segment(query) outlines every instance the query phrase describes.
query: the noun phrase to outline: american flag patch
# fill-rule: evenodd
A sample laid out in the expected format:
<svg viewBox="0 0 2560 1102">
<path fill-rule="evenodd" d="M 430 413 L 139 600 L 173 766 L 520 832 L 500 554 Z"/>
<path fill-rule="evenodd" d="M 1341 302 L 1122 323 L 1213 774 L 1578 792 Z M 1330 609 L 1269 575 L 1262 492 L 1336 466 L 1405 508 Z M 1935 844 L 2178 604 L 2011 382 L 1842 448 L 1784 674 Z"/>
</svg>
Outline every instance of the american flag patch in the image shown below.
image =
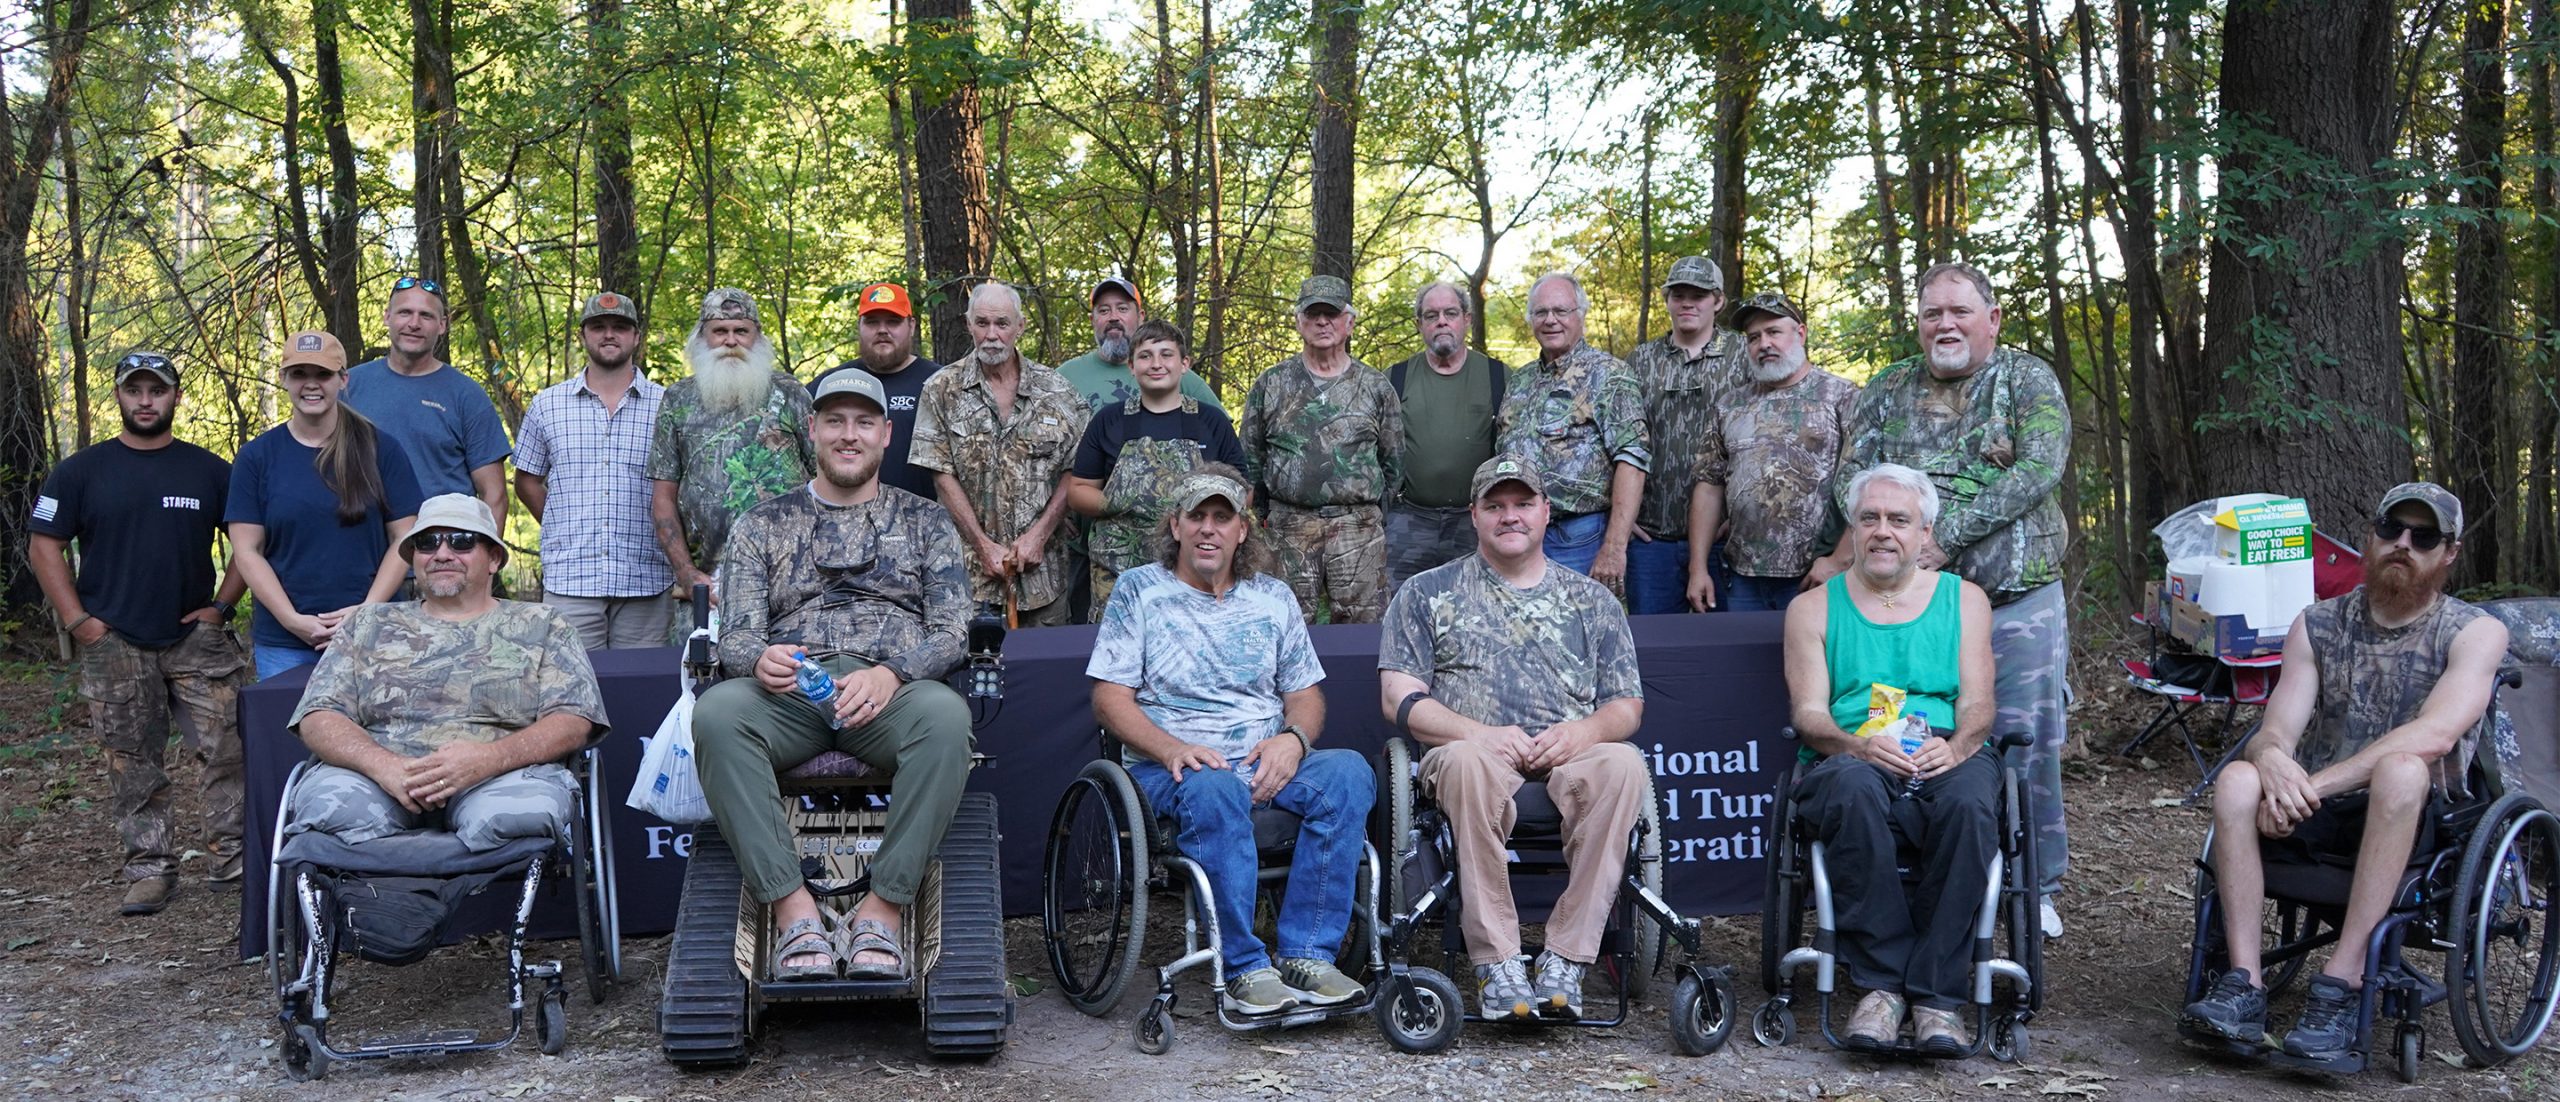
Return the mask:
<svg viewBox="0 0 2560 1102">
<path fill-rule="evenodd" d="M 35 521 L 48 522 L 54 520 L 58 507 L 57 500 L 49 496 L 38 495 L 35 503 L 33 513 Z"/>
</svg>

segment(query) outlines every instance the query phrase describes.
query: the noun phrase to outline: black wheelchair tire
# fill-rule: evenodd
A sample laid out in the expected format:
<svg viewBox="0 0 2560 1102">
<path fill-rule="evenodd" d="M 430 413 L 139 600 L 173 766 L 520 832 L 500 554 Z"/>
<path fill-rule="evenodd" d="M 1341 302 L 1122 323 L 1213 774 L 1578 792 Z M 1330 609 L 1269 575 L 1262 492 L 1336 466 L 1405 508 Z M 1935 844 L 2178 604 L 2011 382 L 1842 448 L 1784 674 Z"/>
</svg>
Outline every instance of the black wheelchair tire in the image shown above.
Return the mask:
<svg viewBox="0 0 2560 1102">
<path fill-rule="evenodd" d="M 2509 794 L 2499 798 L 2475 825 L 2466 843 L 2451 904 L 2450 939 L 2455 945 L 2448 958 L 2449 1009 L 2458 1042 L 2477 1067 L 2495 1067 L 2534 1048 L 2547 1030 L 2559 999 L 2560 965 L 2560 883 L 2560 820 L 2526 795 Z M 2520 1008 L 2503 1016 L 2490 1003 L 2492 991 L 2485 973 L 2496 966 L 2490 957 L 2497 943 L 2510 940 L 2502 926 L 2492 893 L 2503 892 L 2525 909 L 2541 906 L 2539 930 L 2530 915 L 2505 921 L 2519 950 L 2539 953 Z M 2541 867 L 2540 883 L 2506 884 L 2498 881 L 2511 862 Z"/>
<path fill-rule="evenodd" d="M 1085 765 L 1060 798 L 1045 849 L 1042 912 L 1044 947 L 1061 994 L 1078 1010 L 1092 1016 L 1105 1016 L 1115 1007 L 1139 967 L 1145 940 L 1152 868 L 1146 808 L 1126 770 L 1116 762 L 1096 760 Z M 1088 802 L 1108 830 L 1110 863 L 1101 871 L 1112 880 L 1111 918 L 1102 931 L 1072 930 L 1065 899 L 1061 899 L 1061 880 L 1074 872 L 1062 866 L 1078 857 L 1068 833 L 1077 829 L 1076 818 Z M 1089 969 L 1079 958 L 1077 942 L 1098 936 L 1108 943 Z"/>
</svg>

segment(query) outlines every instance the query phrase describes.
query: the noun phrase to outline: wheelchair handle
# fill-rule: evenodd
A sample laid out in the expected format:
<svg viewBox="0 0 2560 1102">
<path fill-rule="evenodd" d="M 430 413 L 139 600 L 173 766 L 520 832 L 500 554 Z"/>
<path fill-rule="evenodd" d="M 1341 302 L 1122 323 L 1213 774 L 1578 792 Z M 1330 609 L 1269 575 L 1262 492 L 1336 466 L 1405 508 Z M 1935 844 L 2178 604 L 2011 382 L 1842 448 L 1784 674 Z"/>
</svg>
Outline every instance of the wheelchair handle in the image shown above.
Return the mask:
<svg viewBox="0 0 2560 1102">
<path fill-rule="evenodd" d="M 695 630 L 707 630 L 709 623 L 709 584 L 698 582 L 692 586 L 690 595 L 693 618 L 693 626 Z"/>
</svg>

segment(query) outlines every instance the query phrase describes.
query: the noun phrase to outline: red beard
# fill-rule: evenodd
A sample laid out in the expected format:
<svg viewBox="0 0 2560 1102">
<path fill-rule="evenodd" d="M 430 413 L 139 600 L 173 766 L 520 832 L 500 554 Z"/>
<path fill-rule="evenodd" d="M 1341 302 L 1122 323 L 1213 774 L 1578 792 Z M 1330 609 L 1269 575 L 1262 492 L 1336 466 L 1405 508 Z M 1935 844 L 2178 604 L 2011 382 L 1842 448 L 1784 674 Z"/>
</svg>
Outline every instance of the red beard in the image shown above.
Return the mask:
<svg viewBox="0 0 2560 1102">
<path fill-rule="evenodd" d="M 2416 613 L 2441 592 L 2451 566 L 2450 558 L 2431 569 L 2421 568 L 2406 551 L 2396 546 L 2369 547 L 2363 563 L 2364 582 L 2369 602 L 2377 612 L 2394 619 Z"/>
</svg>

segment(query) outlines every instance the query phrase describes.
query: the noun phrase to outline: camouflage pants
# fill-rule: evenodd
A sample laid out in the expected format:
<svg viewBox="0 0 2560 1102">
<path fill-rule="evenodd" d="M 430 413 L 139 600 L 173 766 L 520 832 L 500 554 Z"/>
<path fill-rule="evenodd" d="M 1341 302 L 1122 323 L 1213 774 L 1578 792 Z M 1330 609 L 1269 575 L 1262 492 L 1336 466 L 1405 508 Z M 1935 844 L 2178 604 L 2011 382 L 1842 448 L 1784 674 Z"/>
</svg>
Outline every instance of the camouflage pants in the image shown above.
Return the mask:
<svg viewBox="0 0 2560 1102">
<path fill-rule="evenodd" d="M 2036 831 L 2040 878 L 2045 894 L 2055 892 L 2069 866 L 2060 756 L 2067 736 L 2066 715 L 2069 633 L 2063 586 L 2052 582 L 1993 609 L 1992 645 L 1996 664 L 1994 736 L 2020 731 L 2030 738 L 2026 754 L 2027 775 L 2035 803 Z"/>
<path fill-rule="evenodd" d="M 1320 595 L 1329 599 L 1330 623 L 1375 623 L 1383 616 L 1387 593 L 1385 536 L 1381 509 L 1376 504 L 1304 508 L 1273 500 L 1266 508 L 1266 524 L 1279 564 L 1279 573 L 1295 594 L 1307 623 L 1315 623 Z"/>
<path fill-rule="evenodd" d="M 1469 509 L 1463 506 L 1441 508 L 1399 502 L 1387 508 L 1385 519 L 1390 589 L 1399 587 L 1416 575 L 1475 552 L 1477 541 Z"/>
<path fill-rule="evenodd" d="M 485 851 L 517 838 L 556 836 L 576 813 L 576 782 L 565 766 L 542 764 L 502 773 L 465 790 L 440 809 L 412 814 L 363 773 L 333 765 L 315 764 L 305 772 L 293 792 L 286 834 L 321 831 L 353 845 L 412 829 L 442 829 L 457 835 L 473 852 Z"/>
<path fill-rule="evenodd" d="M 124 876 L 135 881 L 174 874 L 179 853 L 171 817 L 166 752 L 172 733 L 172 697 L 187 713 L 205 769 L 204 802 L 211 849 L 219 861 L 241 852 L 244 751 L 236 724 L 238 690 L 246 678 L 247 657 L 235 635 L 223 627 L 193 624 L 179 643 L 159 651 L 138 647 L 112 632 L 81 650 L 81 694 L 86 698 L 111 779 L 111 806 L 125 850 Z"/>
</svg>

